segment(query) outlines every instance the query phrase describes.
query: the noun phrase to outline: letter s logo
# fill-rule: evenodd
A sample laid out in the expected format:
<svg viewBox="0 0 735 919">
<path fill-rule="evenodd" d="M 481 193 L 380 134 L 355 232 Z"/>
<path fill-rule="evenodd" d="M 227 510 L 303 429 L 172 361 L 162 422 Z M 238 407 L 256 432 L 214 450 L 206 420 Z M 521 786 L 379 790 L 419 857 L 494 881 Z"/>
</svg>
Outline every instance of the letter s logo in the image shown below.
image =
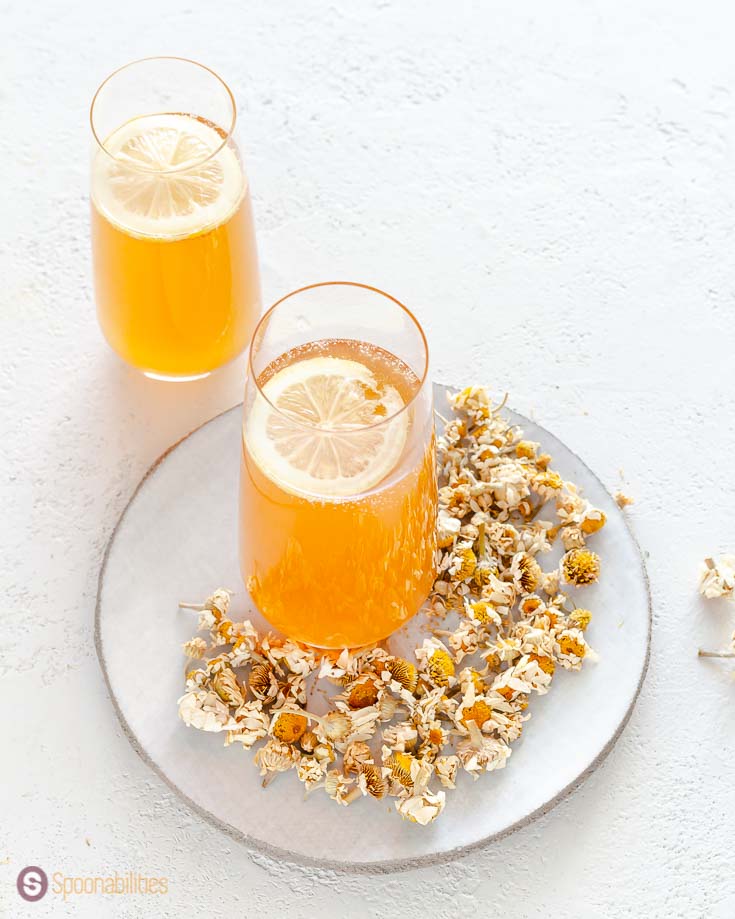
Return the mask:
<svg viewBox="0 0 735 919">
<path fill-rule="evenodd" d="M 35 902 L 39 900 L 46 894 L 48 887 L 48 879 L 46 873 L 39 866 L 27 866 L 19 873 L 16 884 L 19 895 L 25 900 L 31 902 Z"/>
</svg>

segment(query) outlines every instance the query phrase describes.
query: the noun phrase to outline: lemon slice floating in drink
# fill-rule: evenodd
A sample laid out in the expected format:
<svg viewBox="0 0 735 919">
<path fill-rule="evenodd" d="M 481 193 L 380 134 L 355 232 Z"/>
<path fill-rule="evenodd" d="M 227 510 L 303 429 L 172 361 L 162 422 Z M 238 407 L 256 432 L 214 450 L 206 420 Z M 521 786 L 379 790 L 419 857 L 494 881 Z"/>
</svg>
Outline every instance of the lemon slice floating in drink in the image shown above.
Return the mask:
<svg viewBox="0 0 735 919">
<path fill-rule="evenodd" d="M 166 239 L 184 238 L 205 231 L 226 221 L 237 208 L 245 191 L 244 177 L 236 152 L 216 127 L 207 121 L 185 114 L 157 114 L 132 119 L 113 132 L 95 156 L 92 180 L 92 195 L 97 208 L 112 222 L 133 235 Z"/>
<path fill-rule="evenodd" d="M 283 368 L 266 381 L 248 413 L 244 433 L 249 452 L 266 474 L 289 491 L 333 497 L 353 496 L 368 491 L 384 479 L 398 463 L 406 442 L 408 422 L 403 412 L 404 402 L 398 390 L 390 384 L 378 382 L 370 368 L 357 361 L 333 357 L 315 357 L 298 361 Z"/>
</svg>

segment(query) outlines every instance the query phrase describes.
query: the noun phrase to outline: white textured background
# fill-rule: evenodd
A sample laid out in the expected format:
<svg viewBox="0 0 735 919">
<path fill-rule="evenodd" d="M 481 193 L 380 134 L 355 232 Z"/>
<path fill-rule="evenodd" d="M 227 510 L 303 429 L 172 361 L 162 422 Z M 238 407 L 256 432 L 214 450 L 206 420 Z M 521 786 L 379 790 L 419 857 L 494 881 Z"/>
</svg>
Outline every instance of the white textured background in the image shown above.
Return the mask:
<svg viewBox="0 0 735 919">
<path fill-rule="evenodd" d="M 734 10 L 730 3 L 634 2 L 476 3 L 456 2 L 198 2 L 50 3 L 0 3 L 0 201 L 1 592 L 0 908 L 9 916 L 386 916 L 623 917 L 735 917 L 735 686 L 726 667 L 696 660 L 696 645 L 724 643 L 735 625 L 735 611 L 700 604 L 695 595 L 696 566 L 702 555 L 735 546 L 735 309 Z M 433 346 L 436 379 L 488 381 L 564 439 L 615 489 L 620 485 L 637 499 L 630 517 L 650 564 L 655 617 L 652 665 L 637 710 L 615 751 L 587 783 L 545 819 L 479 854 L 443 868 L 384 878 L 344 878 L 258 860 L 191 814 L 136 757 L 115 720 L 93 649 L 92 626 L 97 572 L 106 538 L 135 484 L 157 454 L 188 430 L 240 398 L 242 364 L 187 388 L 147 381 L 117 362 L 96 329 L 90 285 L 87 197 L 88 103 L 100 78 L 127 60 L 153 53 L 183 54 L 212 65 L 232 84 L 240 105 L 243 144 L 254 191 L 266 302 L 303 283 L 330 278 L 364 279 L 396 294 L 422 317 Z M 71 874 L 102 874 L 132 868 L 170 877 L 171 894 L 159 900 L 77 901 L 64 910 L 56 897 L 24 905 L 14 891 L 15 876 L 28 863 Z"/>
</svg>

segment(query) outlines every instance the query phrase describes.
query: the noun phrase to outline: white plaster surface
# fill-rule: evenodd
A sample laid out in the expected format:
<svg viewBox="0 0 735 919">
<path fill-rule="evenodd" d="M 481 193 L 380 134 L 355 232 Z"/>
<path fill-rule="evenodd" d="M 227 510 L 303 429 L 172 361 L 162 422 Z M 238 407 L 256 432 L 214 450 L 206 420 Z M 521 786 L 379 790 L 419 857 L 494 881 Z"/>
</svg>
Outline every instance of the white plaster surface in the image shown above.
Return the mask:
<svg viewBox="0 0 735 919">
<path fill-rule="evenodd" d="M 0 649 L 0 914 L 8 916 L 349 916 L 672 917 L 735 916 L 735 685 L 726 666 L 696 660 L 696 646 L 725 643 L 735 625 L 735 611 L 696 599 L 696 564 L 704 554 L 735 547 L 735 386 L 734 138 L 735 10 L 724 2 L 511 3 L 367 2 L 76 2 L 37 2 L 0 7 L 0 185 L 1 593 L 4 611 Z M 134 754 L 114 717 L 92 645 L 96 579 L 105 541 L 138 479 L 159 453 L 186 431 L 240 399 L 242 362 L 203 383 L 179 386 L 149 382 L 121 364 L 104 346 L 94 320 L 87 230 L 87 104 L 100 78 L 124 61 L 153 53 L 176 53 L 202 60 L 221 72 L 236 91 L 257 215 L 266 302 L 301 284 L 328 278 L 364 279 L 396 294 L 421 315 L 433 346 L 436 379 L 488 381 L 568 443 L 614 489 L 620 485 L 637 499 L 630 518 L 648 559 L 654 606 L 653 656 L 647 682 L 627 731 L 599 771 L 550 815 L 498 844 L 452 865 L 382 878 L 350 877 L 296 869 L 252 856 L 187 810 Z M 13 884 L 27 863 L 77 876 L 136 870 L 170 878 L 166 898 L 21 902 Z"/>
</svg>

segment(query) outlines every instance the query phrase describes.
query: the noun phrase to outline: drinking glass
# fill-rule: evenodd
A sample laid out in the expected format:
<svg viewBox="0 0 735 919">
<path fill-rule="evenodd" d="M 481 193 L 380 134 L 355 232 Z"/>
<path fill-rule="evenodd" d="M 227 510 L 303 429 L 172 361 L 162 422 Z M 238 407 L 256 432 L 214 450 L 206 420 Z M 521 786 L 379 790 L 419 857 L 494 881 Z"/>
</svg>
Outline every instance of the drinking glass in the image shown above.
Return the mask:
<svg viewBox="0 0 735 919">
<path fill-rule="evenodd" d="M 237 111 L 232 93 L 219 76 L 205 66 L 181 58 L 159 57 L 140 60 L 118 69 L 102 83 L 91 102 L 90 119 L 93 137 L 91 165 L 91 223 L 95 289 L 99 323 L 110 346 L 126 361 L 150 377 L 177 380 L 201 378 L 244 351 L 260 311 L 259 271 L 249 188 L 234 135 Z"/>
<path fill-rule="evenodd" d="M 429 593 L 435 574 L 435 525 L 437 505 L 432 390 L 428 375 L 428 346 L 418 321 L 399 301 L 374 287 L 348 282 L 329 282 L 302 288 L 281 299 L 261 318 L 252 340 L 244 404 L 240 498 L 240 552 L 242 573 L 255 604 L 272 625 L 290 637 L 321 648 L 359 647 L 384 639 L 418 611 Z"/>
</svg>

